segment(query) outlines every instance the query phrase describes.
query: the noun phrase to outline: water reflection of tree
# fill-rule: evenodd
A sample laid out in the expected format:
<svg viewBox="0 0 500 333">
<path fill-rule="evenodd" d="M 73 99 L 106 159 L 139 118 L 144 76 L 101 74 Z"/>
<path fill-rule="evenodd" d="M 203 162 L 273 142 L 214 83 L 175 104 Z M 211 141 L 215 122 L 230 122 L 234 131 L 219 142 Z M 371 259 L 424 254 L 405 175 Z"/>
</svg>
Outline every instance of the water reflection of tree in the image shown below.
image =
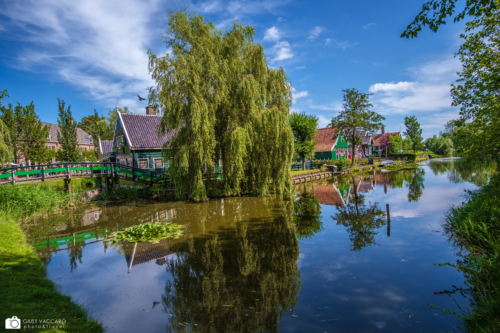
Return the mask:
<svg viewBox="0 0 500 333">
<path fill-rule="evenodd" d="M 85 246 L 85 242 L 77 242 L 74 244 L 68 244 L 67 252 L 69 253 L 70 264 L 71 272 L 77 268 L 78 264 L 78 261 L 81 265 L 82 264 L 82 260 L 83 250 Z"/>
<path fill-rule="evenodd" d="M 353 187 L 354 189 L 352 199 L 344 206 L 337 206 L 338 210 L 336 214 L 330 217 L 339 225 L 344 226 L 349 234 L 349 237 L 351 241 L 351 251 L 361 251 L 362 249 L 375 243 L 374 237 L 379 233 L 375 230 L 380 228 L 385 225 L 385 213 L 378 208 L 378 203 L 370 204 L 365 204 L 363 195 L 359 195 L 356 189 L 355 180 L 356 179 L 352 178 Z"/>
<path fill-rule="evenodd" d="M 322 230 L 321 213 L 321 206 L 319 201 L 313 193 L 301 193 L 294 203 L 294 220 L 296 228 L 296 232 L 298 239 L 303 239 L 311 237 Z"/>
<path fill-rule="evenodd" d="M 411 202 L 417 202 L 420 198 L 423 192 L 422 190 L 425 188 L 424 183 L 424 179 L 425 172 L 423 168 L 417 168 L 412 174 L 410 179 L 407 182 L 407 188 L 409 189 L 408 196 L 408 201 Z"/>
<path fill-rule="evenodd" d="M 278 325 L 283 312 L 291 311 L 295 307 L 300 286 L 300 276 L 296 263 L 299 253 L 299 248 L 291 215 L 291 211 L 263 224 L 258 228 L 241 223 L 236 228 L 217 235 L 193 238 L 179 246 L 175 251 L 179 257 L 168 265 L 167 271 L 174 277 L 166 286 L 162 300 L 166 313 L 173 313 L 167 332 L 186 332 L 188 324 L 198 332 L 229 332 L 244 331 L 253 332 L 257 331 L 278 332 Z"/>
<path fill-rule="evenodd" d="M 450 182 L 455 183 L 459 183 L 470 182 L 475 184 L 481 186 L 487 183 L 491 174 L 496 171 L 497 165 L 495 161 L 487 159 L 475 160 L 463 158 L 464 159 L 453 159 L 442 161 L 431 161 L 430 166 L 435 175 L 443 174 L 446 173 Z"/>
</svg>

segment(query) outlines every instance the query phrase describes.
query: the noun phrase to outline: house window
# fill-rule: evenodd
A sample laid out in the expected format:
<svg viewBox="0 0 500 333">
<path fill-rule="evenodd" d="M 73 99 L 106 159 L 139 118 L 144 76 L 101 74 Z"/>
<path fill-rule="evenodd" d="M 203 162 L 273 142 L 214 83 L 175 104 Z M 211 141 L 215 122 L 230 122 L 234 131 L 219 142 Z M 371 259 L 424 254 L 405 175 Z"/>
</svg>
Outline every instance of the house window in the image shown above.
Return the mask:
<svg viewBox="0 0 500 333">
<path fill-rule="evenodd" d="M 139 159 L 137 160 L 138 166 L 139 168 L 144 169 L 149 169 L 149 160 L 147 159 Z"/>
<path fill-rule="evenodd" d="M 154 168 L 156 169 L 159 168 L 163 168 L 164 166 L 164 162 L 163 158 L 154 158 L 153 160 L 154 164 Z"/>
</svg>

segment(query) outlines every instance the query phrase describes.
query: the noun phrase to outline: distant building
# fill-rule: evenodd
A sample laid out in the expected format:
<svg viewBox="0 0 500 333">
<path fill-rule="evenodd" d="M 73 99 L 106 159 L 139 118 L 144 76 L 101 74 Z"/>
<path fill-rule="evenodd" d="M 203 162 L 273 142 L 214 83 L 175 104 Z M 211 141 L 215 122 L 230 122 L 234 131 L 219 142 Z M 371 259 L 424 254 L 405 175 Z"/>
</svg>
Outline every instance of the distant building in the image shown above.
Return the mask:
<svg viewBox="0 0 500 333">
<path fill-rule="evenodd" d="M 392 136 L 401 136 L 400 132 L 396 132 L 386 133 L 384 128 L 382 125 L 381 133 L 379 134 L 375 134 L 372 136 L 374 141 L 373 146 L 373 150 L 375 155 L 380 156 L 385 156 L 385 150 L 380 146 L 385 142 L 389 143 L 388 142 L 389 138 Z"/>
<path fill-rule="evenodd" d="M 115 153 L 113 151 L 113 141 L 102 141 L 99 137 L 98 141 L 99 157 L 99 161 L 104 162 L 114 162 L 116 161 L 115 157 Z"/>
<path fill-rule="evenodd" d="M 59 125 L 48 123 L 42 122 L 42 126 L 49 126 L 49 134 L 46 145 L 51 149 L 58 150 L 61 146 L 58 140 L 58 133 L 60 133 Z M 84 150 L 89 150 L 94 149 L 94 143 L 92 137 L 87 133 L 83 130 L 77 126 L 77 137 L 78 147 Z"/>
<path fill-rule="evenodd" d="M 339 135 L 336 129 L 330 127 L 317 129 L 315 136 L 315 140 L 317 140 L 314 158 L 318 160 L 337 160 L 346 158 L 349 154 L 348 150 L 349 146 L 343 135 Z"/>
</svg>

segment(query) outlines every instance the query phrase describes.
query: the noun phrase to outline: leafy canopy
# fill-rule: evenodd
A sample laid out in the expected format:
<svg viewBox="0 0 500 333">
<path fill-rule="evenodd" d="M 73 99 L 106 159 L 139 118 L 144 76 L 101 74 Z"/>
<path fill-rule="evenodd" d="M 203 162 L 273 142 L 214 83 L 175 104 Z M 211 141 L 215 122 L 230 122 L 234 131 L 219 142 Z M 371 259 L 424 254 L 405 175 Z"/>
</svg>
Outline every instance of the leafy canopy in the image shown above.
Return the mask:
<svg viewBox="0 0 500 333">
<path fill-rule="evenodd" d="M 4 124 L 0 117 L 0 168 L 4 164 L 11 161 L 13 158 L 13 153 L 10 135 L 10 131 L 8 127 Z M 0 93 L 0 111 L 3 107 L 4 98 L 5 96 L 9 97 L 6 90 L 2 90 Z"/>
<path fill-rule="evenodd" d="M 374 105 L 369 103 L 369 98 L 370 94 L 363 93 L 354 88 L 343 90 L 343 101 L 344 99 L 343 110 L 336 117 L 332 119 L 332 127 L 336 129 L 338 133 L 344 133 L 347 141 L 350 145 L 352 147 L 362 144 L 362 136 L 365 131 L 370 134 L 379 129 L 382 125 L 381 121 L 386 119 L 384 117 L 368 109 Z M 352 164 L 354 164 L 355 154 L 351 152 Z"/>
<path fill-rule="evenodd" d="M 498 159 L 500 155 L 500 96 L 500 10 L 497 9 L 479 19 L 467 24 L 466 33 L 461 35 L 464 41 L 457 54 L 462 62 L 462 71 L 458 73 L 460 78 L 457 85 L 452 85 L 453 106 L 460 106 L 460 120 L 453 123 L 455 127 L 454 133 L 456 142 L 463 154 L 470 156 L 484 156 L 488 155 Z"/>
<path fill-rule="evenodd" d="M 446 23 L 445 19 L 449 16 L 451 17 L 455 12 L 458 0 L 432 0 L 423 4 L 421 12 L 417 15 L 415 19 L 402 34 L 401 37 L 412 38 L 417 37 L 419 31 L 421 31 L 423 26 L 428 26 L 432 31 L 437 32 L 439 26 Z M 455 15 L 453 21 L 457 22 L 465 18 L 465 16 L 471 16 L 479 19 L 499 9 L 498 0 L 466 0 L 462 11 Z"/>
<path fill-rule="evenodd" d="M 421 130 L 420 125 L 415 116 L 408 116 L 410 117 L 405 117 L 405 122 L 406 130 L 404 134 L 411 142 L 411 146 L 414 152 L 419 149 L 423 148 L 422 128 Z"/>
<path fill-rule="evenodd" d="M 238 195 L 243 193 L 266 194 L 271 183 L 277 192 L 289 191 L 291 186 L 290 165 L 293 154 L 293 134 L 288 121 L 291 102 L 291 88 L 289 80 L 283 69 L 273 69 L 268 66 L 262 45 L 253 43 L 254 28 L 234 21 L 232 29 L 227 31 L 216 29 L 214 24 L 194 14 L 181 11 L 170 15 L 166 37 L 166 44 L 172 50 L 161 58 L 149 51 L 149 70 L 156 83 L 149 91 L 150 104 L 164 110 L 159 133 L 175 131 L 173 138 L 165 145 L 164 153 L 169 160 L 169 174 L 175 184 L 177 197 L 197 201 L 206 200 L 207 194 Z M 222 164 L 223 181 L 216 180 L 214 166 Z"/>
<path fill-rule="evenodd" d="M 314 155 L 317 140 L 314 139 L 315 134 L 317 129 L 318 119 L 316 116 L 310 115 L 306 115 L 304 112 L 300 113 L 295 113 L 295 112 L 290 115 L 290 125 L 292 129 L 294 136 L 294 145 L 295 155 L 301 158 L 303 163 L 303 170 L 305 170 L 305 160 L 310 157 Z"/>
</svg>

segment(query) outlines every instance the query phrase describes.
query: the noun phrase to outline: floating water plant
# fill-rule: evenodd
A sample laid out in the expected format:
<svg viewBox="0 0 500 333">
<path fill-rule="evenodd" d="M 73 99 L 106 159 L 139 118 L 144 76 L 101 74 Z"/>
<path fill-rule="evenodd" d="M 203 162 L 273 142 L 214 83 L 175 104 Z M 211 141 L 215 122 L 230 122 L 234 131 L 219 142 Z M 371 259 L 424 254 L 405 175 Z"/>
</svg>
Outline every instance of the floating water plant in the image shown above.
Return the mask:
<svg viewBox="0 0 500 333">
<path fill-rule="evenodd" d="M 150 223 L 142 224 L 135 226 L 127 228 L 125 230 L 114 233 L 111 240 L 117 242 L 117 241 L 140 242 L 149 242 L 156 243 L 163 239 L 177 239 L 183 235 L 183 226 L 171 223 L 172 224 L 163 224 L 159 222 L 154 223 Z"/>
<path fill-rule="evenodd" d="M 410 163 L 412 164 L 396 165 L 386 165 L 382 167 L 383 169 L 393 171 L 401 170 L 406 169 L 415 169 L 419 167 L 420 167 L 420 165 L 415 163 Z"/>
</svg>

